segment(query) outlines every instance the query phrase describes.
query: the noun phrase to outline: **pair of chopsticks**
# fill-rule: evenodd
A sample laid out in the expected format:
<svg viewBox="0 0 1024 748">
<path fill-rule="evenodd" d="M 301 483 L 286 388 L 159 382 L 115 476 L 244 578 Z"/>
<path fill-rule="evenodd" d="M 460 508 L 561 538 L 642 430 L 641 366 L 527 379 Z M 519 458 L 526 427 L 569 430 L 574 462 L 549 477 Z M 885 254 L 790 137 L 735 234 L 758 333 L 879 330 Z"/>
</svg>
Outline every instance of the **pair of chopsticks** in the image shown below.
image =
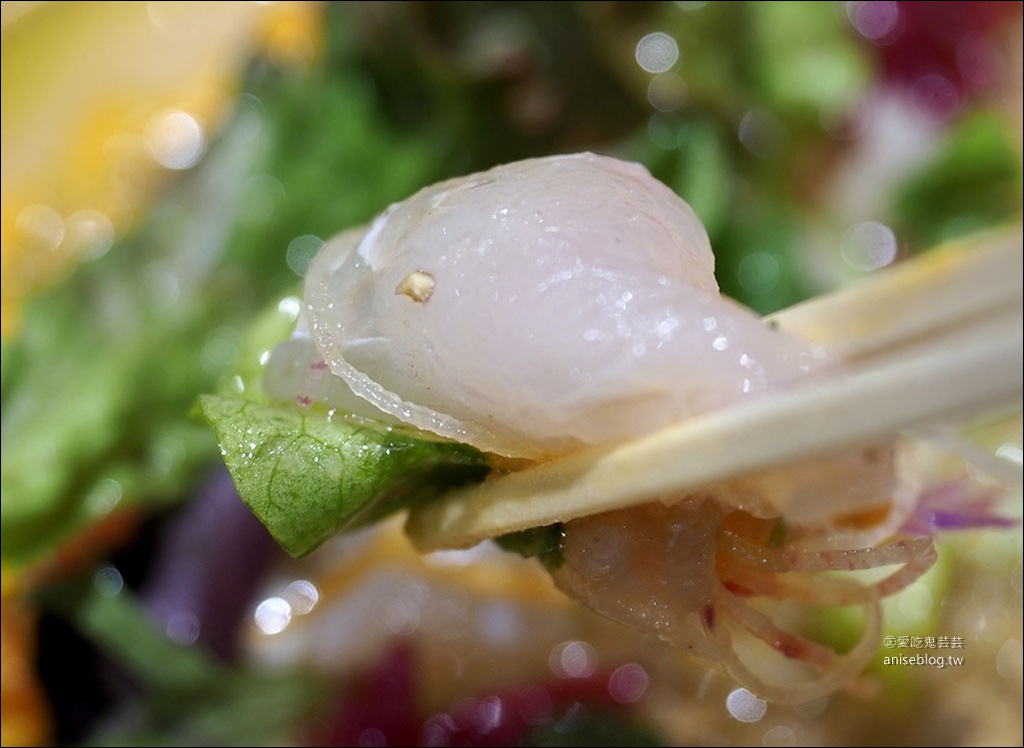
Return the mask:
<svg viewBox="0 0 1024 748">
<path fill-rule="evenodd" d="M 420 551 L 469 547 L 487 538 L 628 506 L 764 468 L 867 443 L 926 425 L 961 422 L 1009 407 L 1019 408 L 1022 394 L 1022 286 L 1024 249 L 1021 225 L 941 247 L 870 276 L 858 283 L 800 304 L 766 318 L 769 323 L 821 345 L 850 365 L 843 374 L 822 378 L 793 389 L 692 418 L 636 440 L 608 448 L 584 450 L 467 488 L 410 510 L 406 530 Z"/>
</svg>

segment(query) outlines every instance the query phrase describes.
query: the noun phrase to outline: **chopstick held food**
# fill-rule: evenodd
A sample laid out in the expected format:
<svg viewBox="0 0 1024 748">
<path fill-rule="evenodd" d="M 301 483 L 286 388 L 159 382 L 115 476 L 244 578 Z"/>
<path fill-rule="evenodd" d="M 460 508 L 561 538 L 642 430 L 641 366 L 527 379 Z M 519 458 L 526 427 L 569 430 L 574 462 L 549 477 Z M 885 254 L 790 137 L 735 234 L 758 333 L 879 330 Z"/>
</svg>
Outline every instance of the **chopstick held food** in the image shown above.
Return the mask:
<svg viewBox="0 0 1024 748">
<path fill-rule="evenodd" d="M 307 413 L 325 413 L 328 423 L 344 412 L 480 450 L 492 465 L 490 480 L 432 501 L 411 500 L 408 531 L 420 549 L 461 546 L 542 526 L 542 558 L 562 590 L 600 613 L 722 664 L 737 680 L 764 698 L 779 702 L 807 701 L 850 684 L 878 648 L 881 600 L 922 576 L 937 558 L 931 536 L 905 530 L 929 488 L 905 461 L 897 434 L 903 426 L 1020 397 L 1020 286 L 1009 289 L 1009 308 L 981 309 L 982 341 L 967 352 L 966 366 L 992 362 L 1002 373 L 975 398 L 960 395 L 965 367 L 913 327 L 897 336 L 915 343 L 913 358 L 880 355 L 878 367 L 865 366 L 874 333 L 862 335 L 860 357 L 829 354 L 829 346 L 799 336 L 798 312 L 770 323 L 718 293 L 707 235 L 688 205 L 639 165 L 587 153 L 522 161 L 432 186 L 383 212 L 367 230 L 346 232 L 326 244 L 308 269 L 297 334 L 271 356 L 264 391 L 302 412 L 294 443 L 311 434 Z M 776 604 L 859 606 L 865 616 L 860 640 L 843 654 L 783 626 L 772 607 Z M 244 457 L 233 459 L 221 428 L 222 449 L 243 495 L 244 471 L 260 469 L 261 456 L 287 462 L 288 439 L 275 437 L 269 449 L 236 422 Z M 889 408 L 934 363 L 947 384 L 936 410 L 926 394 Z M 1009 325 L 1008 344 L 989 345 L 992 331 Z M 877 397 L 865 420 L 855 398 Z M 862 582 L 860 572 L 885 567 L 886 575 Z"/>
</svg>

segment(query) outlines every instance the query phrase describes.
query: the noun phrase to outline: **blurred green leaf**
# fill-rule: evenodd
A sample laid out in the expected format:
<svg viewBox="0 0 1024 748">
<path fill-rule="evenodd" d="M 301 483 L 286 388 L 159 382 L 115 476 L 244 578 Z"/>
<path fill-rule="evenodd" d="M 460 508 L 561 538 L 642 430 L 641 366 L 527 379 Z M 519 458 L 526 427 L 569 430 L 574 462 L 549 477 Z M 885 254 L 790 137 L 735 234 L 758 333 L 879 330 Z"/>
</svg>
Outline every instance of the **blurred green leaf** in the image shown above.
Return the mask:
<svg viewBox="0 0 1024 748">
<path fill-rule="evenodd" d="M 288 669 L 266 670 L 256 667 L 232 668 L 215 660 L 199 647 L 178 645 L 159 631 L 132 593 L 125 589 L 104 592 L 89 579 L 52 588 L 41 599 L 42 604 L 63 617 L 113 663 L 120 667 L 138 686 L 136 697 L 120 704 L 84 745 L 232 745 L 245 746 L 283 743 L 293 727 L 322 704 L 327 692 L 327 684 L 312 672 Z"/>
<path fill-rule="evenodd" d="M 234 119 L 197 168 L 187 173 L 164 197 L 141 226 L 97 260 L 79 267 L 69 280 L 31 303 L 18 338 L 3 347 L 2 558 L 16 566 L 44 558 L 84 527 L 125 506 L 157 508 L 184 497 L 199 471 L 216 459 L 216 446 L 208 428 L 187 419 L 194 399 L 237 371 L 244 330 L 260 308 L 299 280 L 287 263 L 287 248 L 294 238 L 312 234 L 323 238 L 371 217 L 391 200 L 404 197 L 440 171 L 443 157 L 421 139 L 399 135 L 381 119 L 372 87 L 345 58 L 343 44 L 331 70 L 323 66 L 302 73 L 255 64 Z"/>
<path fill-rule="evenodd" d="M 1021 161 L 1004 120 L 992 113 L 979 112 L 962 120 L 947 135 L 945 145 L 938 155 L 921 170 L 907 179 L 897 194 L 893 206 L 896 225 L 914 239 L 918 247 L 927 248 L 961 237 L 993 225 L 1020 217 L 1024 198 Z"/>
</svg>

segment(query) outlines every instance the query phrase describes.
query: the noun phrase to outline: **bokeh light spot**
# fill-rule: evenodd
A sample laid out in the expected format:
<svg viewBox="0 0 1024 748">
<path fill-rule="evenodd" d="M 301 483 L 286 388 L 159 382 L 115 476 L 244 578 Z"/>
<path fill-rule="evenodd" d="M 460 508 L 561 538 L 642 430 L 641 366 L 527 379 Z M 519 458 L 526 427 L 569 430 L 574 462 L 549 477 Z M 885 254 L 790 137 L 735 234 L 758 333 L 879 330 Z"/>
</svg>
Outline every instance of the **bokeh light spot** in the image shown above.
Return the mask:
<svg viewBox="0 0 1024 748">
<path fill-rule="evenodd" d="M 655 114 L 648 120 L 648 136 L 655 145 L 665 150 L 671 150 L 678 147 L 681 135 L 679 124 L 674 118 L 667 115 Z"/>
<path fill-rule="evenodd" d="M 374 727 L 369 727 L 360 731 L 355 744 L 360 748 L 382 748 L 389 745 L 387 737 L 381 729 Z"/>
<path fill-rule="evenodd" d="M 895 40 L 901 21 L 901 16 L 898 2 L 890 0 L 866 0 L 846 3 L 846 9 L 847 17 L 857 32 L 865 38 L 875 43 L 882 44 L 890 43 Z"/>
<path fill-rule="evenodd" d="M 642 698 L 648 687 L 649 679 L 647 672 L 642 666 L 636 663 L 628 663 L 617 668 L 611 675 L 608 682 L 608 690 L 613 699 L 620 703 L 634 703 Z"/>
<path fill-rule="evenodd" d="M 588 677 L 596 671 L 598 660 L 595 648 L 587 642 L 576 640 L 570 640 L 558 645 L 552 649 L 549 658 L 549 666 L 556 675 L 563 678 L 583 678 Z"/>
<path fill-rule="evenodd" d="M 301 310 L 301 302 L 299 298 L 293 296 L 289 296 L 280 301 L 277 308 L 279 312 L 288 319 L 292 321 L 296 320 Z"/>
<path fill-rule="evenodd" d="M 761 295 L 771 292 L 777 285 L 781 276 L 781 272 L 779 264 L 775 257 L 765 252 L 753 252 L 742 259 L 737 270 L 738 281 L 745 291 L 752 295 Z"/>
<path fill-rule="evenodd" d="M 738 128 L 737 134 L 740 141 L 751 153 L 760 158 L 769 158 L 775 154 L 783 137 L 783 128 L 777 117 L 770 112 L 760 109 L 752 109 L 745 113 Z"/>
<path fill-rule="evenodd" d="M 793 729 L 784 725 L 776 725 L 766 731 L 762 739 L 762 746 L 785 747 L 796 745 L 796 738 Z"/>
<path fill-rule="evenodd" d="M 286 629 L 291 620 L 292 614 L 291 606 L 287 600 L 276 596 L 265 599 L 258 604 L 254 613 L 254 621 L 257 627 L 263 634 L 272 635 L 280 633 Z"/>
<path fill-rule="evenodd" d="M 730 714 L 740 722 L 753 723 L 763 718 L 767 711 L 767 703 L 743 687 L 732 691 L 726 698 L 726 706 Z"/>
<path fill-rule="evenodd" d="M 54 250 L 62 243 L 65 233 L 64 221 L 58 212 L 48 205 L 33 205 L 23 209 L 19 212 L 15 221 L 15 227 L 19 235 L 19 240 L 23 248 L 31 252 L 42 252 Z"/>
<path fill-rule="evenodd" d="M 201 627 L 197 616 L 191 612 L 184 611 L 173 614 L 167 622 L 165 630 L 169 639 L 180 645 L 190 645 L 195 643 L 199 638 Z"/>
<path fill-rule="evenodd" d="M 124 584 L 122 576 L 118 569 L 112 566 L 104 566 L 95 573 L 93 579 L 93 583 L 98 593 L 104 597 L 113 597 L 117 595 L 122 591 Z"/>
<path fill-rule="evenodd" d="M 956 84 L 944 75 L 937 73 L 931 73 L 916 80 L 910 87 L 909 96 L 916 107 L 940 119 L 948 118 L 960 108 L 961 98 Z"/>
<path fill-rule="evenodd" d="M 309 580 L 301 579 L 289 583 L 285 589 L 283 596 L 288 600 L 294 615 L 305 615 L 312 611 L 320 599 L 320 592 L 316 585 Z"/>
<path fill-rule="evenodd" d="M 83 209 L 69 215 L 65 224 L 68 240 L 78 255 L 85 261 L 94 260 L 105 254 L 111 247 L 115 238 L 113 224 L 107 215 L 99 211 L 90 209 Z"/>
<path fill-rule="evenodd" d="M 894 233 L 884 224 L 877 222 L 865 222 L 854 225 L 847 230 L 841 240 L 840 249 L 843 258 L 851 268 L 864 272 L 870 272 L 891 264 L 897 256 L 897 243 Z"/>
<path fill-rule="evenodd" d="M 996 669 L 1000 676 L 1012 681 L 1020 681 L 1022 674 L 1022 657 L 1024 657 L 1024 647 L 1021 642 L 1016 639 L 1011 638 L 1006 640 L 1000 648 L 996 660 Z"/>
<path fill-rule="evenodd" d="M 286 261 L 290 269 L 300 277 L 304 277 L 310 264 L 319 251 L 324 246 L 324 242 L 320 237 L 313 235 L 303 235 L 293 239 L 289 244 L 286 251 Z"/>
<path fill-rule="evenodd" d="M 183 111 L 177 110 L 166 110 L 151 118 L 146 130 L 146 141 L 152 155 L 162 165 L 169 169 L 180 170 L 188 169 L 197 164 L 204 152 L 206 143 L 205 132 L 200 124 L 194 117 Z"/>
<path fill-rule="evenodd" d="M 122 487 L 115 479 L 106 478 L 99 481 L 88 494 L 85 500 L 85 505 L 94 516 L 103 516 L 110 512 L 120 501 L 122 497 Z"/>
<path fill-rule="evenodd" d="M 419 628 L 421 621 L 421 609 L 417 601 L 407 596 L 400 596 L 389 601 L 384 609 L 383 618 L 384 626 L 392 633 L 398 635 L 411 635 Z"/>
<path fill-rule="evenodd" d="M 663 73 L 653 77 L 648 86 L 648 100 L 652 107 L 661 112 L 671 112 L 681 108 L 686 98 L 687 90 L 685 83 L 681 77 L 673 73 Z"/>
<path fill-rule="evenodd" d="M 671 69 L 679 57 L 679 50 L 678 45 L 674 38 L 663 32 L 654 32 L 643 37 L 637 44 L 635 56 L 638 64 L 646 71 L 652 73 L 663 73 Z"/>
</svg>

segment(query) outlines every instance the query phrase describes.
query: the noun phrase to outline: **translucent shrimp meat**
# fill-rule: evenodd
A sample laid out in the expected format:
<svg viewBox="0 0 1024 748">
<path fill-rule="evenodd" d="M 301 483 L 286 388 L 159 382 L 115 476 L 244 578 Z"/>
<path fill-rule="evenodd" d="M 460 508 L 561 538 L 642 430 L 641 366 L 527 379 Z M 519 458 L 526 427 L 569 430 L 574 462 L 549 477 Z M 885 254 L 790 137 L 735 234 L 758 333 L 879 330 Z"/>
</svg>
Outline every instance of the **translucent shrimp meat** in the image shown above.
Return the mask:
<svg viewBox="0 0 1024 748">
<path fill-rule="evenodd" d="M 719 295 L 707 234 L 689 206 L 643 167 L 604 156 L 584 153 L 522 161 L 434 185 L 387 209 L 364 234 L 348 232 L 326 245 L 310 266 L 305 285 L 305 320 L 321 361 L 359 397 L 404 422 L 505 456 L 541 458 L 583 446 L 629 439 L 697 413 L 801 379 L 822 362 L 820 349 L 767 328 L 754 313 Z"/>
</svg>

